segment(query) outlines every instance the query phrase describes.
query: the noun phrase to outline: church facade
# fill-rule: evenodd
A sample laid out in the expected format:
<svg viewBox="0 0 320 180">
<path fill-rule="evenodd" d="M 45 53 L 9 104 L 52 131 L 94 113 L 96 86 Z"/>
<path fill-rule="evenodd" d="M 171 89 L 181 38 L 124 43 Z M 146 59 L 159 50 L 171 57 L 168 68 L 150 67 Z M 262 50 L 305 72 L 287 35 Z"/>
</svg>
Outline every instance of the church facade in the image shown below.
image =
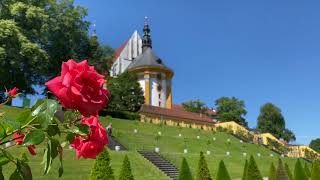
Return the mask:
<svg viewBox="0 0 320 180">
<path fill-rule="evenodd" d="M 170 109 L 172 108 L 172 78 L 174 74 L 173 70 L 167 67 L 162 60 L 154 52 L 152 48 L 152 41 L 150 33 L 150 29 L 149 25 L 146 21 L 143 28 L 144 34 L 142 38 L 136 30 L 129 39 L 120 47 L 116 50 L 114 61 L 111 68 L 110 74 L 113 78 L 117 76 L 125 71 L 129 71 L 137 74 L 139 84 L 143 90 L 145 99 L 145 104 L 158 107 Z"/>
</svg>

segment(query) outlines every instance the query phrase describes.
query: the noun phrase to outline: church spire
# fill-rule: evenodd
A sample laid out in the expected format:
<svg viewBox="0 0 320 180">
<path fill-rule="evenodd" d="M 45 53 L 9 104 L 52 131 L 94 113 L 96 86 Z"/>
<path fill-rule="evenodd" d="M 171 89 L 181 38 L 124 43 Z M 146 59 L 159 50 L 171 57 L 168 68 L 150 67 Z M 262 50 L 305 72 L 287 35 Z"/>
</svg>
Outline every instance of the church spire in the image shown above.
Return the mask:
<svg viewBox="0 0 320 180">
<path fill-rule="evenodd" d="M 149 18 L 145 17 L 145 21 L 143 31 L 144 33 L 142 41 L 142 49 L 143 53 L 147 48 L 152 48 L 152 42 L 151 38 L 149 25 L 148 23 L 148 19 Z"/>
</svg>

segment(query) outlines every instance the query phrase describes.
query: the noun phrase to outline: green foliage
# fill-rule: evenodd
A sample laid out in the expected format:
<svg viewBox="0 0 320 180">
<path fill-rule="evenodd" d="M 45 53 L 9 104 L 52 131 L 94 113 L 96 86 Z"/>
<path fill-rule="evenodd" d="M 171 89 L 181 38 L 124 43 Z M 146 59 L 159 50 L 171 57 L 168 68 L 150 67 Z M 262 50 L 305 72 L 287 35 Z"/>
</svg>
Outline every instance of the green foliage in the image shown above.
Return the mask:
<svg viewBox="0 0 320 180">
<path fill-rule="evenodd" d="M 248 160 L 246 159 L 243 172 L 242 179 L 242 180 L 246 180 L 247 176 L 248 168 Z"/>
<path fill-rule="evenodd" d="M 276 180 L 276 169 L 273 163 L 271 163 L 269 171 L 268 180 Z"/>
<path fill-rule="evenodd" d="M 287 163 L 285 163 L 285 169 L 289 178 L 289 180 L 294 180 L 293 174 L 292 173 Z"/>
<path fill-rule="evenodd" d="M 103 151 L 103 152 L 98 155 L 95 162 L 91 172 L 90 179 L 91 180 L 113 180 L 115 179 L 113 171 L 110 164 L 110 159 L 109 152 L 106 150 Z"/>
<path fill-rule="evenodd" d="M 320 180 L 320 163 L 318 162 L 314 162 L 313 165 L 311 175 L 310 179 L 311 177 L 311 180 Z"/>
<path fill-rule="evenodd" d="M 120 176 L 119 180 L 134 180 L 134 175 L 133 177 L 132 172 L 129 159 L 127 156 L 128 155 L 126 155 L 123 162 L 120 174 Z"/>
<path fill-rule="evenodd" d="M 193 178 L 188 164 L 186 159 L 184 158 L 183 157 L 182 163 L 180 169 L 178 180 L 193 180 Z"/>
<path fill-rule="evenodd" d="M 107 108 L 108 111 L 124 111 L 137 112 L 140 108 L 143 103 L 144 105 L 144 100 L 143 91 L 138 82 L 137 75 L 133 73 L 129 72 L 126 71 L 118 76 L 118 77 L 112 79 L 108 81 L 108 88 L 111 94 L 110 100 L 109 104 Z"/>
<path fill-rule="evenodd" d="M 102 112 L 98 114 L 102 116 L 107 116 L 107 115 L 112 117 L 115 118 L 131 120 L 140 120 L 140 116 L 139 113 L 135 112 L 123 111 L 109 111 L 108 109 L 103 111 Z"/>
<path fill-rule="evenodd" d="M 231 180 L 230 176 L 227 170 L 223 161 L 221 160 L 219 164 L 219 167 L 217 175 L 215 180 Z"/>
<path fill-rule="evenodd" d="M 289 130 L 285 128 L 285 120 L 283 116 L 280 108 L 271 103 L 265 103 L 260 109 L 260 113 L 258 117 L 258 122 L 257 129 L 263 133 L 270 133 L 274 135 L 274 136 L 278 138 L 282 138 L 287 141 L 290 141 L 295 140 L 295 135 Z"/>
<path fill-rule="evenodd" d="M 313 140 L 312 140 L 309 145 L 309 147 L 316 151 L 320 153 L 320 138 L 318 138 Z"/>
<path fill-rule="evenodd" d="M 221 97 L 215 101 L 216 108 L 218 112 L 217 119 L 221 122 L 222 122 L 234 121 L 244 126 L 247 126 L 247 123 L 244 117 L 247 113 L 246 109 L 245 108 L 245 104 L 243 100 L 240 100 L 234 97 L 231 98 L 227 97 Z"/>
<path fill-rule="evenodd" d="M 289 180 L 289 178 L 286 172 L 286 170 L 285 170 L 281 159 L 279 157 L 277 170 L 276 174 L 276 176 L 275 180 Z"/>
<path fill-rule="evenodd" d="M 187 101 L 183 103 L 182 104 L 182 105 L 184 109 L 185 110 L 190 112 L 199 113 L 204 113 L 206 112 L 208 108 L 206 107 L 205 103 L 199 100 L 189 100 L 191 101 Z"/>
<path fill-rule="evenodd" d="M 305 173 L 304 168 L 302 166 L 300 159 L 298 159 L 295 165 L 294 174 L 294 180 L 307 180 L 309 179 Z"/>
<path fill-rule="evenodd" d="M 246 176 L 246 180 L 263 180 L 262 176 L 259 170 L 254 158 L 252 157 L 254 156 L 251 156 L 249 161 L 247 174 Z"/>
<path fill-rule="evenodd" d="M 304 168 L 305 172 L 307 176 L 307 177 L 311 177 L 311 172 L 307 163 L 305 163 Z"/>
<path fill-rule="evenodd" d="M 197 176 L 196 180 L 212 180 L 207 164 L 207 163 L 204 156 L 203 152 L 201 150 L 200 155 L 200 157 L 198 163 L 198 167 Z"/>
</svg>

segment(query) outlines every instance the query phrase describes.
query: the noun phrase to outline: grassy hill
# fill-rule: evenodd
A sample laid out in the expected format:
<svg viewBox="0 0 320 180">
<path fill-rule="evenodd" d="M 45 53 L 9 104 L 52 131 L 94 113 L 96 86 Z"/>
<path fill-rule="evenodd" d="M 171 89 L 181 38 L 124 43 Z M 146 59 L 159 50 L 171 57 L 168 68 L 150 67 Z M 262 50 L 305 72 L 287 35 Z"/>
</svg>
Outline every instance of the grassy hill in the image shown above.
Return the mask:
<svg viewBox="0 0 320 180">
<path fill-rule="evenodd" d="M 163 173 L 158 170 L 151 164 L 137 153 L 136 150 L 153 150 L 155 146 L 160 147 L 160 151 L 162 156 L 174 163 L 179 168 L 182 157 L 186 157 L 194 176 L 196 174 L 197 165 L 200 151 L 211 150 L 211 155 L 205 155 L 212 175 L 216 176 L 219 161 L 223 158 L 232 178 L 236 179 L 241 177 L 244 163 L 246 158 L 251 154 L 255 156 L 257 162 L 260 170 L 264 176 L 267 176 L 270 164 L 272 162 L 276 163 L 278 155 L 271 151 L 263 147 L 254 144 L 242 143 L 236 138 L 228 134 L 221 132 L 214 133 L 201 130 L 166 126 L 119 119 L 114 119 L 110 117 L 102 117 L 101 121 L 106 126 L 111 122 L 113 125 L 114 136 L 130 150 L 127 152 L 111 152 L 112 166 L 117 177 L 119 175 L 121 164 L 125 154 L 128 154 L 132 165 L 134 176 L 138 179 L 154 180 L 157 179 L 162 180 L 169 179 Z M 94 161 L 83 159 L 77 160 L 73 150 L 65 149 L 64 160 L 65 173 L 61 179 L 87 179 Z M 40 163 L 42 159 L 42 148 L 38 147 L 39 154 L 35 157 L 31 158 L 30 163 L 35 179 L 56 179 L 57 175 L 58 163 L 54 164 L 50 174 L 46 176 L 42 176 L 42 171 L 43 167 Z M 21 110 L 18 108 L 13 108 L 4 106 L 0 111 L 6 111 L 8 116 L 14 118 Z M 283 158 L 284 161 L 288 163 L 292 170 L 296 159 L 288 158 Z M 13 171 L 13 168 L 4 168 L 6 176 Z M 188 154 L 182 153 L 185 146 L 188 150 Z M 157 142 L 156 135 L 161 131 L 161 135 Z M 17 153 L 21 152 L 21 148 L 13 149 Z M 230 156 L 226 156 L 226 152 L 230 152 Z M 243 156 L 243 153 L 247 153 L 247 156 Z M 136 128 L 137 133 L 133 132 Z M 257 154 L 260 153 L 260 158 Z"/>
</svg>

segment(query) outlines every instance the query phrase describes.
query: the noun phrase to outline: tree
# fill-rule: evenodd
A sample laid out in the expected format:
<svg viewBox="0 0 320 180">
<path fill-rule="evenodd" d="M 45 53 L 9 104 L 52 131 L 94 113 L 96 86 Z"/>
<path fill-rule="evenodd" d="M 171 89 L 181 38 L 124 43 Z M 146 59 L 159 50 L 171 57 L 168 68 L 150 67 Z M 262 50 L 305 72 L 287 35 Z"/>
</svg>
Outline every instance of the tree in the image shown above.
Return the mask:
<svg viewBox="0 0 320 180">
<path fill-rule="evenodd" d="M 91 172 L 90 179 L 91 180 L 115 180 L 114 174 L 110 164 L 110 156 L 108 151 L 106 150 L 105 150 L 100 154 L 99 154 L 95 161 L 94 165 Z"/>
<path fill-rule="evenodd" d="M 270 166 L 268 180 L 276 180 L 276 169 L 273 163 L 272 162 Z"/>
<path fill-rule="evenodd" d="M 320 138 L 318 138 L 313 140 L 312 140 L 309 145 L 309 147 L 316 151 L 320 153 Z"/>
<path fill-rule="evenodd" d="M 293 174 L 292 173 L 287 163 L 285 163 L 285 169 L 287 173 L 290 180 L 294 180 Z"/>
<path fill-rule="evenodd" d="M 215 105 L 218 112 L 217 119 L 221 122 L 234 121 L 242 125 L 247 126 L 247 123 L 244 117 L 245 116 L 247 112 L 245 109 L 245 104 L 243 100 L 240 100 L 234 97 L 231 98 L 227 97 L 221 97 L 215 101 Z"/>
<path fill-rule="evenodd" d="M 281 159 L 278 160 L 278 165 L 276 173 L 276 177 L 275 180 L 289 180 L 289 178 L 285 170 Z"/>
<path fill-rule="evenodd" d="M 193 178 L 188 164 L 186 159 L 184 158 L 183 158 L 179 174 L 179 176 L 178 180 L 193 180 Z"/>
<path fill-rule="evenodd" d="M 200 155 L 200 157 L 198 163 L 197 180 L 212 180 L 207 164 L 207 163 L 204 156 L 203 152 L 201 150 Z"/>
<path fill-rule="evenodd" d="M 248 168 L 248 160 L 246 159 L 244 168 L 242 178 L 242 180 L 246 180 L 247 176 Z"/>
<path fill-rule="evenodd" d="M 126 154 L 122 165 L 122 166 L 120 174 L 120 176 L 119 180 L 134 180 L 134 175 L 133 177 L 132 172 L 129 159 L 127 155 Z"/>
<path fill-rule="evenodd" d="M 187 101 L 183 103 L 182 104 L 182 105 L 184 109 L 185 110 L 190 112 L 199 113 L 205 113 L 208 108 L 206 107 L 205 103 L 199 100 L 189 100 L 191 101 Z"/>
<path fill-rule="evenodd" d="M 8 88 L 16 86 L 23 90 L 24 93 L 34 93 L 33 85 L 42 85 L 46 80 L 50 79 L 58 74 L 61 66 L 61 62 L 72 58 L 79 60 L 85 59 L 92 56 L 96 59 L 101 55 L 99 47 L 95 49 L 95 45 L 99 46 L 99 44 L 95 44 L 90 43 L 90 38 L 88 32 L 90 23 L 84 19 L 87 14 L 87 10 L 82 7 L 74 5 L 73 0 L 45 0 L 37 1 L 33 0 L 23 1 L 1 0 L 0 9 L 0 74 L 6 74 L 6 76 L 0 76 L 0 91 L 3 91 L 4 84 Z M 104 62 L 99 64 L 108 64 Z"/>
<path fill-rule="evenodd" d="M 253 156 L 251 156 L 249 161 L 247 174 L 246 176 L 246 180 L 263 180 L 262 176 L 254 159 Z"/>
<path fill-rule="evenodd" d="M 215 180 L 231 180 L 230 176 L 227 170 L 223 161 L 221 160 L 219 164 L 219 167 L 217 175 Z"/>
<path fill-rule="evenodd" d="M 311 172 L 309 168 L 307 163 L 305 163 L 304 169 L 307 176 L 307 177 L 311 177 Z"/>
<path fill-rule="evenodd" d="M 294 174 L 294 180 L 307 180 L 309 179 L 305 173 L 304 168 L 302 167 L 300 159 L 298 159 L 295 165 Z"/>
<path fill-rule="evenodd" d="M 258 117 L 258 122 L 257 129 L 263 133 L 270 133 L 274 135 L 274 136 L 278 138 L 282 138 L 287 141 L 291 141 L 296 139 L 293 133 L 289 130 L 285 128 L 285 120 L 281 112 L 281 109 L 275 106 L 274 104 L 270 103 L 266 103 L 261 107 L 259 116 Z"/>
<path fill-rule="evenodd" d="M 315 162 L 314 161 L 312 170 L 311 175 L 311 180 L 319 180 L 320 178 L 320 163 L 319 162 Z"/>
<path fill-rule="evenodd" d="M 136 74 L 126 71 L 117 77 L 110 80 L 108 82 L 107 86 L 111 94 L 109 106 L 108 106 L 107 110 L 112 111 L 128 111 L 135 112 L 139 110 L 142 104 L 144 104 L 144 100 L 143 91 L 139 83 L 138 82 Z"/>
</svg>

